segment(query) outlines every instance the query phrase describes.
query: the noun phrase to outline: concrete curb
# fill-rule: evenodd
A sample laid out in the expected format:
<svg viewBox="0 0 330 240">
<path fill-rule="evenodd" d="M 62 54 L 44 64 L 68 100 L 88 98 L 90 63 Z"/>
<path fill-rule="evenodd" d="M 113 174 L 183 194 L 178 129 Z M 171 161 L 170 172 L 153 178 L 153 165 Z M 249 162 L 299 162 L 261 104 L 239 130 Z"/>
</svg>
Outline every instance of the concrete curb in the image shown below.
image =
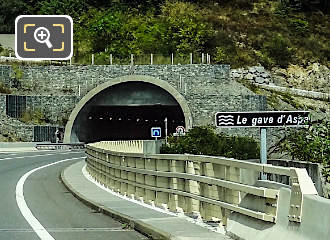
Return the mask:
<svg viewBox="0 0 330 240">
<path fill-rule="evenodd" d="M 61 171 L 60 178 L 65 187 L 79 200 L 89 207 L 98 212 L 105 214 L 118 221 L 124 223 L 128 224 L 130 227 L 143 234 L 154 240 L 175 240 L 169 233 L 156 229 L 150 225 L 124 214 L 118 212 L 110 208 L 104 206 L 98 203 L 86 198 L 81 194 L 75 190 L 65 178 L 64 173 L 66 168 Z M 68 169 L 72 164 L 67 167 Z"/>
</svg>

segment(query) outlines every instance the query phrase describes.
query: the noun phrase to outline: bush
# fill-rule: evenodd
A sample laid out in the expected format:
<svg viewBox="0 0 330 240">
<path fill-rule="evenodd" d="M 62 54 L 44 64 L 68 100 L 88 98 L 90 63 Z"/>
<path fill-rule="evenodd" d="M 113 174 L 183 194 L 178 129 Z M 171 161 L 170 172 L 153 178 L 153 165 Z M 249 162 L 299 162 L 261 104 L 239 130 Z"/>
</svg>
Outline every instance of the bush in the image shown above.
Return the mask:
<svg viewBox="0 0 330 240">
<path fill-rule="evenodd" d="M 307 21 L 302 19 L 294 18 L 295 19 L 289 18 L 288 23 L 291 29 L 292 29 L 298 34 L 303 35 L 307 33 L 308 31 L 308 27 L 309 25 Z"/>
<path fill-rule="evenodd" d="M 10 89 L 7 87 L 1 82 L 0 83 L 0 93 L 6 94 L 10 94 L 11 93 L 11 89 Z"/>
<path fill-rule="evenodd" d="M 293 53 L 292 49 L 290 47 L 289 41 L 282 36 L 283 35 L 278 34 L 269 42 L 265 43 L 264 48 L 268 56 L 269 57 L 273 59 L 276 65 L 286 68 L 292 59 Z"/>
<path fill-rule="evenodd" d="M 179 154 L 190 153 L 188 154 L 202 155 L 221 156 L 233 158 L 238 159 L 252 159 L 259 158 L 259 147 L 257 142 L 253 138 L 247 137 L 242 137 L 230 136 L 223 134 L 216 134 L 214 130 L 209 127 L 194 127 L 185 136 L 179 137 L 168 137 L 168 146 L 163 146 L 161 150 L 162 153 Z"/>
<path fill-rule="evenodd" d="M 24 122 L 25 123 L 42 124 L 44 124 L 48 122 L 48 120 L 45 115 L 40 109 L 37 109 L 33 111 L 31 110 L 29 110 L 23 113 L 22 118 L 21 116 L 20 121 Z"/>
<path fill-rule="evenodd" d="M 321 122 L 315 122 L 311 124 L 306 128 L 298 129 L 300 130 L 293 129 L 288 132 L 284 138 L 283 138 L 274 146 L 274 152 L 289 153 L 293 159 L 298 160 L 310 162 L 314 162 L 323 164 L 324 168 L 324 172 L 323 173 L 329 183 L 330 181 L 329 177 L 330 175 L 330 122 L 325 120 Z"/>
<path fill-rule="evenodd" d="M 18 64 L 14 63 L 16 64 L 12 64 L 12 69 L 11 78 L 14 79 L 18 80 L 22 79 L 23 75 L 23 72 Z"/>
<path fill-rule="evenodd" d="M 216 54 L 214 60 L 216 63 L 221 64 L 228 64 L 228 60 L 227 55 L 225 52 L 224 48 L 222 47 L 216 47 Z"/>
</svg>

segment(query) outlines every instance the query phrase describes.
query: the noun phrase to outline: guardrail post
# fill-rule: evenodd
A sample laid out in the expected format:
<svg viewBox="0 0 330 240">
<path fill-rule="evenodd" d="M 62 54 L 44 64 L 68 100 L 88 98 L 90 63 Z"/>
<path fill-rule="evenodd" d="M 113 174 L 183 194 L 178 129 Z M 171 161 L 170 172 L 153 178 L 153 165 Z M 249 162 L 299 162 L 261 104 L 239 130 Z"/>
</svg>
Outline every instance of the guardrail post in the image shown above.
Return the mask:
<svg viewBox="0 0 330 240">
<path fill-rule="evenodd" d="M 226 180 L 234 182 L 240 182 L 240 169 L 236 167 L 232 167 L 228 166 L 226 168 Z M 240 195 L 239 191 L 226 188 L 226 201 L 230 203 L 237 204 L 239 204 L 240 200 Z"/>
<path fill-rule="evenodd" d="M 143 203 L 143 199 L 145 198 L 145 189 L 140 187 L 136 187 L 136 195 Z M 143 169 L 145 169 L 145 163 L 143 158 L 135 158 L 136 166 L 136 168 Z M 140 184 L 145 185 L 145 176 L 142 174 L 136 173 L 136 182 Z"/>
<path fill-rule="evenodd" d="M 203 203 L 203 218 L 209 221 L 218 221 L 222 219 L 222 216 L 221 207 L 211 204 L 207 203 Z M 219 195 L 218 191 L 217 186 L 213 185 L 203 184 L 202 186 L 204 187 L 205 197 L 207 197 L 213 199 L 219 200 Z M 205 163 L 204 166 L 204 175 L 213 178 L 215 177 L 215 175 L 212 163 Z"/>
<path fill-rule="evenodd" d="M 195 199 L 189 198 L 188 197 L 188 201 L 187 212 L 190 213 L 194 214 L 200 217 L 200 201 Z M 200 193 L 200 186 L 199 186 L 197 181 L 191 180 L 186 180 L 186 191 L 187 191 L 193 194 L 199 195 Z M 187 172 L 189 174 L 196 174 L 196 171 L 199 171 L 199 169 L 195 169 L 194 162 L 188 160 L 186 164 L 187 164 L 187 168 L 186 166 Z"/>
<path fill-rule="evenodd" d="M 184 202 L 184 198 L 179 196 L 176 194 L 170 194 L 169 204 L 169 208 L 174 212 L 182 213 L 184 212 L 182 206 L 182 205 Z M 184 171 L 184 161 L 170 160 L 170 171 L 172 172 L 176 172 L 183 173 Z M 176 190 L 184 190 L 184 181 L 183 179 L 175 178 L 171 178 L 170 181 L 170 188 Z"/>
<path fill-rule="evenodd" d="M 110 168 L 110 176 L 113 177 L 109 179 L 109 183 L 110 189 L 114 190 L 115 188 L 115 180 L 113 179 L 115 176 L 115 170 L 114 168 Z M 115 164 L 115 160 L 116 156 L 110 155 L 109 158 L 110 158 L 109 160 L 111 164 Z"/>
<path fill-rule="evenodd" d="M 145 191 L 146 197 L 146 202 L 152 205 L 154 205 L 154 204 L 156 197 L 156 193 L 155 191 L 146 189 L 146 193 Z M 145 181 L 147 185 L 152 186 L 156 186 L 156 176 L 150 175 L 146 175 L 145 177 Z M 156 170 L 155 161 L 151 161 L 151 159 L 147 158 L 145 160 L 145 169 L 150 170 Z"/>
<path fill-rule="evenodd" d="M 168 207 L 169 199 L 169 193 L 163 192 L 158 191 L 156 194 L 156 205 L 165 209 L 169 208 Z M 168 172 L 170 169 L 168 160 L 158 159 L 156 159 L 156 169 L 157 171 Z M 168 189 L 169 187 L 169 181 L 168 177 L 165 177 L 157 176 L 156 180 L 156 184 L 158 188 L 164 188 Z"/>
<path fill-rule="evenodd" d="M 121 195 L 122 193 L 125 197 L 127 194 L 127 192 L 128 184 L 124 182 L 121 182 L 120 185 L 120 189 Z M 122 156 L 122 157 L 121 161 L 120 166 L 127 167 L 128 163 L 127 161 L 127 157 Z M 125 180 L 129 179 L 128 178 L 127 174 L 128 175 L 127 171 L 121 170 L 120 169 L 121 175 L 121 179 Z"/>
<path fill-rule="evenodd" d="M 291 196 L 290 201 L 289 216 L 289 221 L 296 222 L 300 223 L 302 220 L 302 211 L 303 205 L 304 195 L 318 195 L 317 191 L 311 179 L 308 175 L 306 169 L 292 168 L 291 169 Z"/>
<path fill-rule="evenodd" d="M 134 199 L 134 197 L 136 190 L 135 186 L 131 184 L 128 184 L 127 188 L 127 192 L 128 196 Z M 129 181 L 134 182 L 136 182 L 136 174 L 133 172 L 128 171 L 127 176 Z M 127 166 L 130 167 L 134 168 L 136 167 L 135 162 L 133 158 L 128 158 L 128 161 Z"/>
</svg>

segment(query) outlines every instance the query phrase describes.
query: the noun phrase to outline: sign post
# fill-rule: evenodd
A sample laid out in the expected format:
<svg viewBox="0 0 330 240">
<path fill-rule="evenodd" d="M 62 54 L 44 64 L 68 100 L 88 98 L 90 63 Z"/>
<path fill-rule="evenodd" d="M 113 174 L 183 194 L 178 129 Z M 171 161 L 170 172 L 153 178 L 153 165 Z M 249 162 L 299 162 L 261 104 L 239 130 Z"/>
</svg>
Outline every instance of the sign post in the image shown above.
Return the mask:
<svg viewBox="0 0 330 240">
<path fill-rule="evenodd" d="M 168 132 L 167 134 L 168 128 L 168 123 L 167 116 L 164 121 L 165 125 L 165 143 L 167 146 L 167 140 Z"/>
<path fill-rule="evenodd" d="M 260 128 L 260 136 L 261 140 L 260 147 L 260 160 L 261 164 L 267 164 L 267 129 L 265 127 L 261 127 L 263 128 Z M 267 177 L 263 172 L 261 175 L 261 179 L 266 181 Z"/>
<path fill-rule="evenodd" d="M 220 112 L 216 113 L 215 118 L 215 123 L 216 127 L 224 128 L 251 127 L 256 127 L 260 128 L 260 140 L 261 144 L 260 149 L 260 162 L 263 164 L 267 164 L 267 127 L 302 127 L 309 123 L 309 111 L 260 111 L 258 112 Z M 266 180 L 267 176 L 262 172 L 261 179 Z"/>
</svg>

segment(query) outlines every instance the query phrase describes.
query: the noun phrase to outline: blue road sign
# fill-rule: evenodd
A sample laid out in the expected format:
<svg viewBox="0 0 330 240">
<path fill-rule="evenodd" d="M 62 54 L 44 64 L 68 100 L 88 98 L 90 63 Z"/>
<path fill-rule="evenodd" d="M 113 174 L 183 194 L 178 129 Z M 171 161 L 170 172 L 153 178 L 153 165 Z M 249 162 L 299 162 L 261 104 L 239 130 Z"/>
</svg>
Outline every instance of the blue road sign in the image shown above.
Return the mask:
<svg viewBox="0 0 330 240">
<path fill-rule="evenodd" d="M 152 127 L 151 130 L 151 136 L 153 137 L 160 138 L 161 136 L 161 127 Z"/>
</svg>

